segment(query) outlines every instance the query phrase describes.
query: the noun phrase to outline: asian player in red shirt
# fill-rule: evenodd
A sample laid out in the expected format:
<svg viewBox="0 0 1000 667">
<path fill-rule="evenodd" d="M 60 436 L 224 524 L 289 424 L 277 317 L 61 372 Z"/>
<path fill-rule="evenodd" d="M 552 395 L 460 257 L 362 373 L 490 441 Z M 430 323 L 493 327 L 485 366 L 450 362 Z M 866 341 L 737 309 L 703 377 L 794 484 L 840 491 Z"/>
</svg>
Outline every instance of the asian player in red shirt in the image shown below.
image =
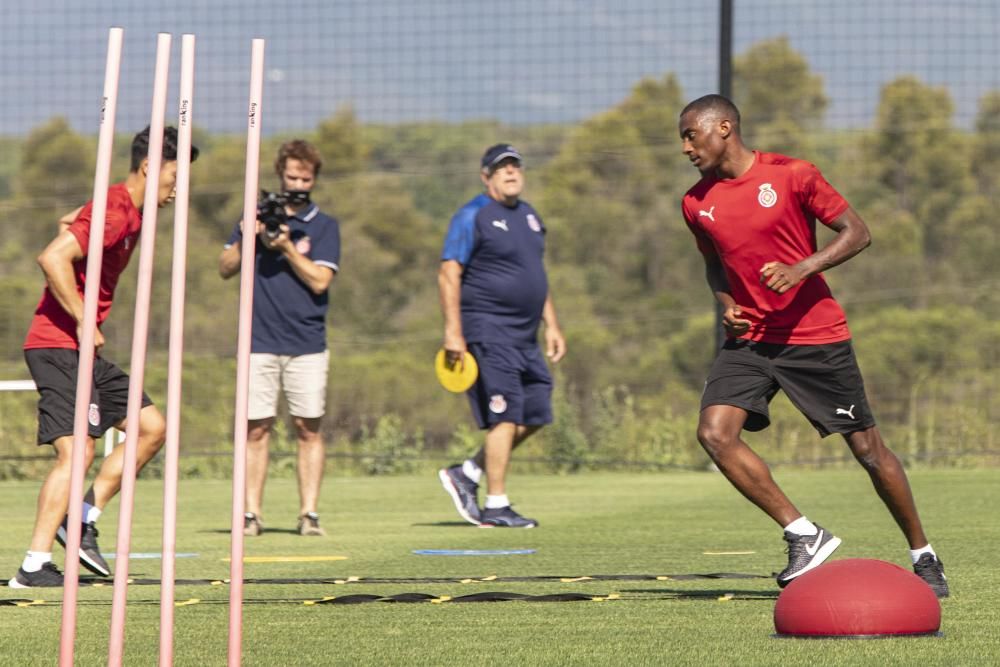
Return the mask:
<svg viewBox="0 0 1000 667">
<path fill-rule="evenodd" d="M 93 201 L 78 210 L 73 220 L 61 220 L 61 230 L 37 258 L 47 283 L 24 343 L 25 359 L 38 390 L 38 445 L 51 444 L 57 457 L 39 492 L 36 519 L 29 549 L 18 572 L 7 584 L 14 588 L 51 587 L 63 586 L 63 576 L 52 562 L 52 544 L 57 539 L 65 546 L 69 497 L 80 330 L 82 325 L 84 285 Z M 148 165 L 149 127 L 133 137 L 130 170 L 125 180 L 110 187 L 108 192 L 95 340 L 98 354 L 95 358 L 86 457 L 88 469 L 94 459 L 94 441 L 112 426 L 123 430 L 127 409 L 129 376 L 99 353 L 105 341 L 99 327 L 109 315 L 116 286 L 139 240 Z M 96 522 L 106 504 L 119 492 L 122 476 L 124 449 L 120 444 L 104 461 L 84 499 L 80 562 L 94 573 L 108 577 L 110 570 L 97 545 Z M 145 394 L 139 417 L 137 464 L 140 470 L 160 449 L 165 439 L 165 420 Z M 164 132 L 162 160 L 159 178 L 158 205 L 162 207 L 174 198 L 177 166 L 177 130 L 169 126 Z M 192 146 L 191 161 L 195 160 L 199 151 Z"/>
</svg>

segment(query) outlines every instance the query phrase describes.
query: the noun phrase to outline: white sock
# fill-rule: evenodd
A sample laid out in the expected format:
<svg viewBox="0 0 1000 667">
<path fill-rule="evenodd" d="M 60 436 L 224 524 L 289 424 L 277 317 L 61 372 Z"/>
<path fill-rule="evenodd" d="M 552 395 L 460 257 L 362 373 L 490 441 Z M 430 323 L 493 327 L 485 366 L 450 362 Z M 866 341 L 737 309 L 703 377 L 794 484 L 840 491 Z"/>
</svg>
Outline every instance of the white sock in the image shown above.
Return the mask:
<svg viewBox="0 0 1000 667">
<path fill-rule="evenodd" d="M 28 550 L 21 567 L 26 572 L 38 572 L 46 562 L 52 562 L 52 552 L 37 552 Z"/>
<path fill-rule="evenodd" d="M 102 513 L 102 510 L 86 502 L 83 503 L 82 519 L 83 523 L 94 523 L 98 520 Z"/>
<path fill-rule="evenodd" d="M 804 516 L 802 516 L 783 528 L 786 531 L 794 534 L 806 536 L 816 535 L 818 531 L 817 527 Z"/>
<path fill-rule="evenodd" d="M 484 507 L 488 509 L 496 509 L 506 507 L 510 505 L 510 502 L 507 495 L 503 494 L 504 495 L 487 495 L 486 498 Z"/>
<path fill-rule="evenodd" d="M 918 549 L 912 550 L 911 548 L 910 553 L 913 564 L 916 564 L 922 554 L 928 553 L 932 554 L 937 561 L 937 557 L 936 553 L 929 543 L 925 547 Z"/>
<path fill-rule="evenodd" d="M 466 477 L 467 477 L 475 483 L 479 485 L 483 471 L 472 459 L 467 459 L 462 465 L 462 470 Z"/>
</svg>

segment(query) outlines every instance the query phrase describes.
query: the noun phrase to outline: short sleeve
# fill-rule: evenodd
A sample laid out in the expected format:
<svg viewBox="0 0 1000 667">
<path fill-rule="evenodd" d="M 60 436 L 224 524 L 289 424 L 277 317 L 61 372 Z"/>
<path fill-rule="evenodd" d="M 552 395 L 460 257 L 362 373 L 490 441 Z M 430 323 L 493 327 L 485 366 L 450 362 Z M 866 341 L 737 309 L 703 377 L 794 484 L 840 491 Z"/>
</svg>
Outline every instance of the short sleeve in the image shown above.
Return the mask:
<svg viewBox="0 0 1000 667">
<path fill-rule="evenodd" d="M 231 234 L 224 247 L 227 248 L 239 244 L 242 240 L 242 233 L 240 221 L 237 221 Z"/>
<path fill-rule="evenodd" d="M 800 161 L 794 167 L 795 186 L 801 205 L 821 222 L 828 225 L 848 209 L 849 204 L 843 197 L 823 176 L 816 166 L 808 162 Z"/>
<path fill-rule="evenodd" d="M 114 201 L 109 200 L 106 207 L 103 246 L 106 250 L 119 242 L 126 231 L 128 226 L 128 216 Z M 67 229 L 76 237 L 84 256 L 88 255 L 90 233 L 93 210 L 93 201 L 87 203 Z"/>
<path fill-rule="evenodd" d="M 451 220 L 446 236 L 442 253 L 441 261 L 456 261 L 463 266 L 467 266 L 472 254 L 475 243 L 475 218 L 478 208 L 468 207 L 462 208 Z"/>
<path fill-rule="evenodd" d="M 326 218 L 323 232 L 310 251 L 310 259 L 316 264 L 330 268 L 335 272 L 339 272 L 339 266 L 341 249 L 339 228 L 339 224 L 334 218 Z"/>
<path fill-rule="evenodd" d="M 699 250 L 703 256 L 710 257 L 719 255 L 712 240 L 699 225 L 695 224 L 695 219 L 688 210 L 685 199 L 682 203 L 682 213 L 688 228 L 694 236 Z"/>
</svg>

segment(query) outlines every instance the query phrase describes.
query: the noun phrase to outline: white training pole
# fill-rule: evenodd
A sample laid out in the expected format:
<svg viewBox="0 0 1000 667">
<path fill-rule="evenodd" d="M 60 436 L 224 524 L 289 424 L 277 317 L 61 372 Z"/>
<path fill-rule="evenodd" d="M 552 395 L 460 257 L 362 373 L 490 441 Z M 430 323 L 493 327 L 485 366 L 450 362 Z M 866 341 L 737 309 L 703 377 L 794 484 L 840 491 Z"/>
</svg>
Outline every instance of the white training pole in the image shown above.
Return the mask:
<svg viewBox="0 0 1000 667">
<path fill-rule="evenodd" d="M 238 333 L 238 358 L 235 407 L 232 503 L 231 572 L 228 666 L 239 667 L 241 660 L 242 636 L 243 558 L 244 553 L 243 528 L 246 475 L 247 424 L 255 254 L 259 164 L 265 40 L 258 38 L 252 40 L 250 90 L 248 112 L 244 205 L 242 228 L 240 298 Z"/>
<path fill-rule="evenodd" d="M 174 233 L 169 342 L 166 430 L 164 477 L 161 579 L 160 636 L 159 665 L 164 666 L 173 665 L 174 604 L 177 498 L 181 392 L 182 384 L 183 334 L 186 279 L 186 263 L 193 100 L 195 35 L 185 33 L 182 37 L 178 120 L 177 175 L 174 220 Z"/>
<path fill-rule="evenodd" d="M 157 43 L 145 193 L 144 197 L 138 274 L 126 422 L 126 437 L 121 484 L 119 516 L 108 661 L 109 667 L 120 667 L 123 657 L 130 543 L 141 411 L 152 277 L 153 270 L 155 234 L 159 199 L 159 178 L 162 161 L 164 121 L 170 58 L 171 34 L 159 33 Z"/>
<path fill-rule="evenodd" d="M 82 503 L 85 472 L 85 455 L 88 438 L 88 416 L 91 396 L 97 311 L 110 169 L 111 164 L 123 35 L 123 28 L 113 27 L 109 30 L 105 77 L 100 113 L 100 124 L 84 293 L 84 317 L 80 337 L 68 514 L 65 573 L 59 663 L 63 667 L 72 667 L 74 660 L 79 568 L 78 554 L 81 542 L 82 526 Z"/>
</svg>

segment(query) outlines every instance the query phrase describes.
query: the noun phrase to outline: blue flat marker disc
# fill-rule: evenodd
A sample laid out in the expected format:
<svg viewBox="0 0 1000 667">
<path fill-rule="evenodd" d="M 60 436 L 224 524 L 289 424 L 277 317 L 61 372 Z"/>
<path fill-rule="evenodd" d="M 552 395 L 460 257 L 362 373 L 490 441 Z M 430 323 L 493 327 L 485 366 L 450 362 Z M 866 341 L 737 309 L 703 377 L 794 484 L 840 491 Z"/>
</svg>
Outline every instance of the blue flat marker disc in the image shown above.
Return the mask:
<svg viewBox="0 0 1000 667">
<path fill-rule="evenodd" d="M 537 553 L 535 549 L 509 549 L 487 550 L 438 549 L 419 549 L 411 552 L 418 555 L 441 556 L 486 556 L 509 555 L 524 555 Z"/>
</svg>

